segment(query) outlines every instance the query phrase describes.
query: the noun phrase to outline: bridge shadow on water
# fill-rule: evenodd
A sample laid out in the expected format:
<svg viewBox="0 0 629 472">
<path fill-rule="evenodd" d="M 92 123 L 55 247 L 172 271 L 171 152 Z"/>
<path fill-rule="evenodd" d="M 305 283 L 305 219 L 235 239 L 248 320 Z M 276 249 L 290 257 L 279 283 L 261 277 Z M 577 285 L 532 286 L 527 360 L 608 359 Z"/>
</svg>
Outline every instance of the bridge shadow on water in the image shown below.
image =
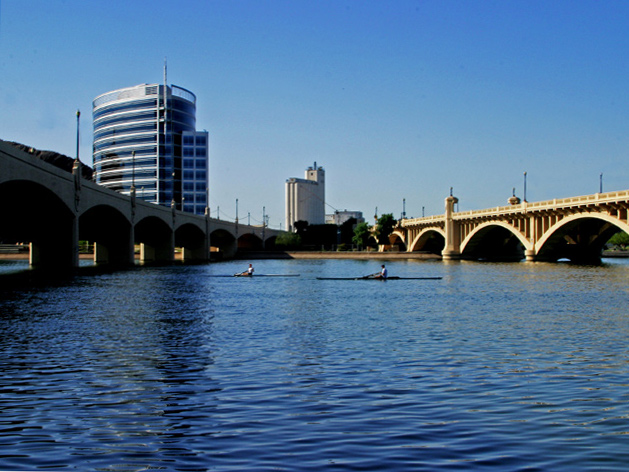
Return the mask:
<svg viewBox="0 0 629 472">
<path fill-rule="evenodd" d="M 41 289 L 51 287 L 59 287 L 71 284 L 79 277 L 94 277 L 121 272 L 139 271 L 147 267 L 162 267 L 184 265 L 182 261 L 174 261 L 170 263 L 148 263 L 138 264 L 130 266 L 126 265 L 87 265 L 76 268 L 59 269 L 37 268 L 29 268 L 19 269 L 0 274 L 0 297 L 8 292 L 15 290 Z M 207 262 L 200 262 L 196 263 L 186 262 L 185 266 L 207 264 Z"/>
</svg>

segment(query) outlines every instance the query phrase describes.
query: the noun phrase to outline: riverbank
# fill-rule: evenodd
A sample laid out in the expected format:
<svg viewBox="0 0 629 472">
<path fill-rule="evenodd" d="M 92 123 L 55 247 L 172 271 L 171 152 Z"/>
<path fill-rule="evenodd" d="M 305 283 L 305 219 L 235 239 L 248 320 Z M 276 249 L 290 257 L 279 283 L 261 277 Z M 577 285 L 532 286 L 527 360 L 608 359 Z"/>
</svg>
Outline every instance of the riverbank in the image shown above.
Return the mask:
<svg viewBox="0 0 629 472">
<path fill-rule="evenodd" d="M 628 258 L 629 256 L 629 250 L 611 250 L 609 251 L 603 251 L 602 256 L 604 258 Z"/>
<path fill-rule="evenodd" d="M 365 259 L 381 259 L 386 260 L 401 259 L 441 260 L 441 256 L 435 254 L 419 252 L 349 252 L 321 251 L 290 251 L 286 252 L 278 251 L 261 252 L 252 251 L 250 252 L 244 252 L 237 255 L 236 259 L 240 260 L 273 259 Z"/>
<path fill-rule="evenodd" d="M 343 252 L 321 251 L 296 251 L 292 252 L 274 251 L 248 251 L 237 254 L 234 259 L 239 260 L 254 260 L 273 259 L 277 260 L 288 259 L 383 259 L 387 260 L 408 259 L 436 260 L 440 260 L 441 256 L 435 254 L 415 252 L 411 253 L 401 252 Z M 29 260 L 29 252 L 22 253 L 0 253 L 0 260 Z M 93 254 L 82 254 L 78 257 L 83 260 L 89 260 L 93 259 Z M 175 260 L 180 260 L 180 254 L 176 254 Z"/>
<path fill-rule="evenodd" d="M 350 259 L 381 260 L 407 260 L 411 259 L 424 260 L 441 260 L 441 256 L 436 254 L 419 252 L 344 252 L 322 251 L 294 251 L 290 252 L 276 251 L 250 251 L 239 253 L 234 259 L 238 260 L 291 259 Z M 0 260 L 29 260 L 29 252 L 21 252 L 19 253 L 0 253 Z M 604 251 L 602 257 L 605 258 L 629 258 L 629 251 Z M 80 254 L 80 259 L 85 260 L 89 260 L 93 259 L 93 254 Z M 181 255 L 177 254 L 175 259 L 179 260 Z"/>
<path fill-rule="evenodd" d="M 20 252 L 18 253 L 0 253 L 0 260 L 29 260 L 29 252 Z M 94 258 L 93 254 L 79 254 L 79 258 L 83 260 L 91 260 Z"/>
</svg>

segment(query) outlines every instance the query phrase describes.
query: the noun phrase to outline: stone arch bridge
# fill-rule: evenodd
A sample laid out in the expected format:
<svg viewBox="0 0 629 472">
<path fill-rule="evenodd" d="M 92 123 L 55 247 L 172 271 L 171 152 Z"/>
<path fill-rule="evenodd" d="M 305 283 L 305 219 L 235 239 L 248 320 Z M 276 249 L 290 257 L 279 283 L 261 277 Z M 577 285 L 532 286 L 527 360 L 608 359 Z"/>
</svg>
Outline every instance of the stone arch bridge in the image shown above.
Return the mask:
<svg viewBox="0 0 629 472">
<path fill-rule="evenodd" d="M 621 230 L 629 233 L 629 190 L 538 202 L 521 202 L 517 198 L 512 205 L 476 211 L 458 212 L 453 211 L 458 200 L 454 195 L 445 199 L 445 215 L 401 220 L 390 237 L 391 244 L 396 244 L 410 251 L 424 251 L 440 254 L 444 260 L 462 259 L 477 260 L 513 261 L 525 259 L 529 261 L 557 261 L 564 258 L 579 263 L 600 263 L 603 247 L 612 235 Z"/>
<path fill-rule="evenodd" d="M 181 248 L 183 262 L 208 261 L 212 253 L 227 258 L 234 256 L 238 250 L 260 250 L 273 246 L 279 231 L 261 226 L 249 226 L 193 214 L 154 204 L 113 191 L 81 177 L 81 164 L 76 162 L 71 173 L 39 159 L 0 139 L 0 242 L 13 243 L 22 242 L 30 244 L 30 262 L 33 267 L 64 268 L 78 267 L 79 261 L 79 240 L 94 242 L 94 261 L 100 264 L 126 265 L 135 264 L 135 246 L 140 245 L 140 262 L 169 262 L 175 260 L 175 248 Z"/>
</svg>

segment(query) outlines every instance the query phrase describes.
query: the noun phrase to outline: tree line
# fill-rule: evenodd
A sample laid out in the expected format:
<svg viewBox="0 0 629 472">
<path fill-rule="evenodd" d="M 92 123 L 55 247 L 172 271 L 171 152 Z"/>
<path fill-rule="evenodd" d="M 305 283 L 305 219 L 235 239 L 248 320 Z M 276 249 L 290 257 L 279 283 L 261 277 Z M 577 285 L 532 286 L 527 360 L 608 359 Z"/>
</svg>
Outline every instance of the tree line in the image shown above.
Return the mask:
<svg viewBox="0 0 629 472">
<path fill-rule="evenodd" d="M 287 250 L 315 250 L 328 249 L 347 250 L 353 248 L 361 250 L 389 244 L 389 237 L 398 223 L 391 213 L 380 215 L 374 227 L 365 222 L 358 223 L 356 219 L 352 218 L 340 225 L 325 224 L 311 225 L 306 221 L 296 221 L 295 226 L 295 232 L 286 232 L 279 235 L 276 240 L 276 248 Z M 625 250 L 629 247 L 629 235 L 623 231 L 619 231 L 609 239 L 607 246 Z"/>
<path fill-rule="evenodd" d="M 380 244 L 388 244 L 390 235 L 398 222 L 391 213 L 380 215 L 374 227 L 365 222 L 358 223 L 354 217 L 339 225 L 325 224 L 311 225 L 306 221 L 295 221 L 295 232 L 288 232 L 278 235 L 275 244 L 278 249 L 293 250 L 312 250 L 331 249 L 346 250 L 352 248 L 362 250 L 371 247 L 376 247 Z"/>
</svg>

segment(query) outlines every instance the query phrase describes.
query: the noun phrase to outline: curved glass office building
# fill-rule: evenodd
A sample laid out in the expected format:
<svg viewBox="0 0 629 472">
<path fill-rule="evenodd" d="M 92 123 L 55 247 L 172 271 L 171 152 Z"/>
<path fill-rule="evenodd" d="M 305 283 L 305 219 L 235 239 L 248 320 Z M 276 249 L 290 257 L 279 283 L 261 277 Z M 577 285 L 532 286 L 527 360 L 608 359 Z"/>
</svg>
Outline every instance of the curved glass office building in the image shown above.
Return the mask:
<svg viewBox="0 0 629 472">
<path fill-rule="evenodd" d="M 93 118 L 94 134 L 93 157 L 96 182 L 106 187 L 128 194 L 134 186 L 137 197 L 155 203 L 169 206 L 173 204 L 179 209 L 203 215 L 207 206 L 208 178 L 208 132 L 196 130 L 196 98 L 193 93 L 180 87 L 157 84 L 143 84 L 109 92 L 96 97 L 93 102 Z"/>
</svg>

